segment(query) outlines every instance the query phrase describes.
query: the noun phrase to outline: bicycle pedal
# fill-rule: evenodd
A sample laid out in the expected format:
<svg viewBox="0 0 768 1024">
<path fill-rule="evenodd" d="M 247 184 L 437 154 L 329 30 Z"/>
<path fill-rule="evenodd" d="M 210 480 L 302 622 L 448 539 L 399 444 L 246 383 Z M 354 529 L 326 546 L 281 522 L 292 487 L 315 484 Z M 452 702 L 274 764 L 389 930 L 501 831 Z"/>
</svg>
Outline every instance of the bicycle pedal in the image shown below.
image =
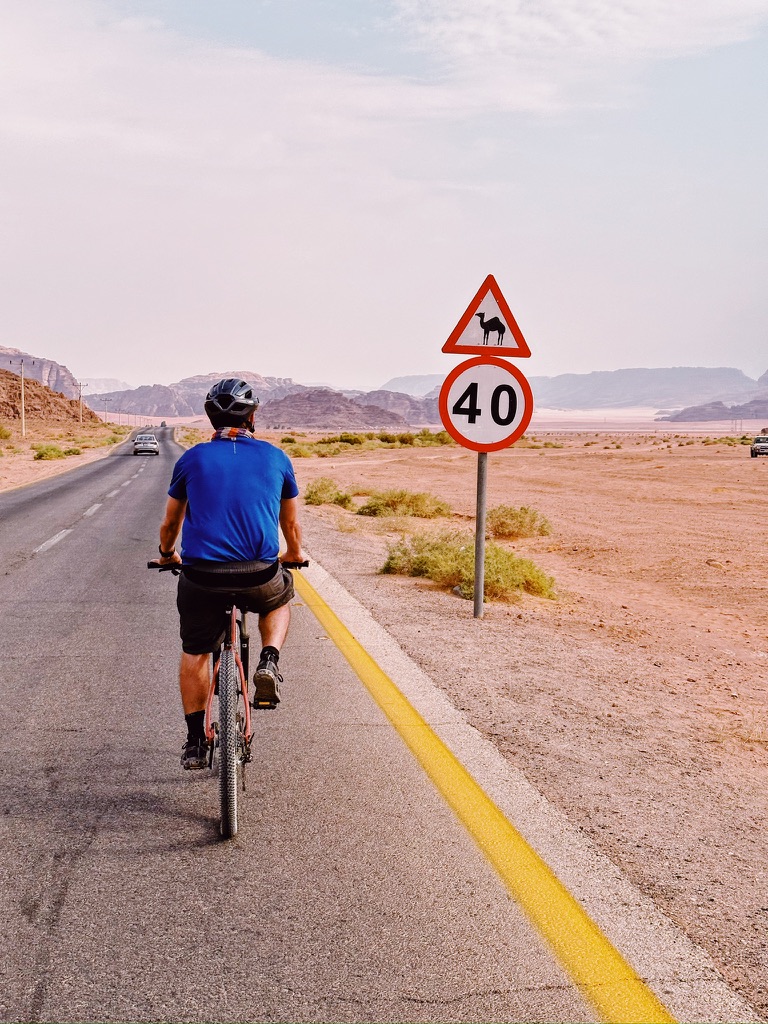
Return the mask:
<svg viewBox="0 0 768 1024">
<path fill-rule="evenodd" d="M 252 708 L 255 710 L 274 710 L 279 706 L 279 701 L 265 700 L 254 699 L 252 703 Z"/>
</svg>

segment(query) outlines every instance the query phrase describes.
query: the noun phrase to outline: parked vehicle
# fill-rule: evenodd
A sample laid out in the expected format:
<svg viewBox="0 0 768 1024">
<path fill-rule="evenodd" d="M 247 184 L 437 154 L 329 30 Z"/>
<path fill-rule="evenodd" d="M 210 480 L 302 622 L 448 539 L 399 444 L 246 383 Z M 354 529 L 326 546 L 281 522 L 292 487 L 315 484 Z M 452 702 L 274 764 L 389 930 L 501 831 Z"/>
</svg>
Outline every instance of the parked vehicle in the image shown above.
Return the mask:
<svg viewBox="0 0 768 1024">
<path fill-rule="evenodd" d="M 764 434 L 755 437 L 750 449 L 751 457 L 755 458 L 761 455 L 768 456 L 768 434 Z"/>
</svg>

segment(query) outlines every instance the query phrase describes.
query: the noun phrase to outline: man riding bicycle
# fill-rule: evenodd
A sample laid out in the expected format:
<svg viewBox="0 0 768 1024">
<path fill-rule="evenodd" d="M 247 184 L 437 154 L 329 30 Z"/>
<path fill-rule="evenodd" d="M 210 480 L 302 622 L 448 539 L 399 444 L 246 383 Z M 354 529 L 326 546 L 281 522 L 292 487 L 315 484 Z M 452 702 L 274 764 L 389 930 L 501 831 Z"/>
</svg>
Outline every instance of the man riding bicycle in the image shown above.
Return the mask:
<svg viewBox="0 0 768 1024">
<path fill-rule="evenodd" d="M 215 431 L 210 442 L 199 444 L 184 452 L 174 467 L 164 519 L 160 527 L 160 564 L 183 563 L 177 597 L 182 645 L 179 685 L 188 732 L 181 759 L 183 769 L 206 768 L 209 750 L 205 734 L 205 708 L 209 687 L 210 656 L 223 640 L 224 611 L 235 594 L 238 607 L 258 613 L 262 648 L 254 679 L 254 707 L 275 707 L 279 702 L 279 655 L 290 623 L 290 601 L 294 595 L 292 576 L 280 563 L 304 561 L 298 517 L 298 490 L 291 462 L 282 450 L 253 436 L 254 416 L 260 402 L 246 381 L 231 377 L 217 382 L 207 394 L 204 409 Z M 287 552 L 279 559 L 278 524 L 286 540 Z M 184 523 L 181 557 L 174 546 Z"/>
</svg>

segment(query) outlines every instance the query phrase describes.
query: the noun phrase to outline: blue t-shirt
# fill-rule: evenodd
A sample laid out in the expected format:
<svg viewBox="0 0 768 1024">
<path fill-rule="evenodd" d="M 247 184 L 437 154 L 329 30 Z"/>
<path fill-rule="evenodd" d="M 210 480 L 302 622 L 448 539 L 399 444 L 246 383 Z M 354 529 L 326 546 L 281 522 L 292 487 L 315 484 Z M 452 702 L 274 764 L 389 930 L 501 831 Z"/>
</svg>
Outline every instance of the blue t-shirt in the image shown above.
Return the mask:
<svg viewBox="0 0 768 1024">
<path fill-rule="evenodd" d="M 281 500 L 296 497 L 299 492 L 290 460 L 283 451 L 270 444 L 240 433 L 236 438 L 226 437 L 199 444 L 184 452 L 175 465 L 168 494 L 175 499 L 188 501 L 183 529 L 181 553 L 184 561 L 201 560 L 219 562 L 275 560 L 279 552 L 278 526 Z"/>
</svg>

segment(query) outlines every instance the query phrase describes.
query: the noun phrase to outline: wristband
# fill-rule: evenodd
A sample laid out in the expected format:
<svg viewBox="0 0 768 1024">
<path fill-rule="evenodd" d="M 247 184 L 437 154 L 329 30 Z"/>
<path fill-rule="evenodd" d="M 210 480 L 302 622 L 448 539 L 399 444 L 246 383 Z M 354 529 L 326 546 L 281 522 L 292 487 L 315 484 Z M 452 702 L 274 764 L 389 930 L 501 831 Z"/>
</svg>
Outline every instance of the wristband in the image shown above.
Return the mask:
<svg viewBox="0 0 768 1024">
<path fill-rule="evenodd" d="M 175 545 L 170 552 L 164 552 L 160 544 L 158 548 L 161 557 L 166 558 L 172 557 L 176 552 Z"/>
</svg>

